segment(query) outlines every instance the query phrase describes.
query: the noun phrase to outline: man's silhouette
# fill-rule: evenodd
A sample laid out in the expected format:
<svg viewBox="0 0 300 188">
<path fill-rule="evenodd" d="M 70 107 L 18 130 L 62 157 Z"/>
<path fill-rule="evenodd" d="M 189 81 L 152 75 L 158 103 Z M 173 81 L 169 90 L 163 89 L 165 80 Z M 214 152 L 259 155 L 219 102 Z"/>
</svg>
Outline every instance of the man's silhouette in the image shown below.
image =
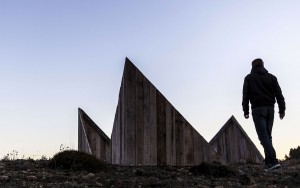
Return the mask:
<svg viewBox="0 0 300 188">
<path fill-rule="evenodd" d="M 281 89 L 279 85 L 276 77 L 268 72 L 264 67 L 264 62 L 260 59 L 256 59 L 252 61 L 252 68 L 251 73 L 246 76 L 244 80 L 243 91 L 243 99 L 242 103 L 244 114 L 244 116 L 247 120 L 249 117 L 249 102 L 250 100 L 252 112 L 253 119 L 258 137 L 264 149 L 265 157 L 265 163 L 267 167 L 267 170 L 271 170 L 276 169 L 281 167 L 276 157 L 276 153 L 272 143 L 272 130 L 274 118 L 274 105 L 277 99 L 279 110 L 279 115 L 280 119 L 283 119 L 285 115 L 285 101 Z"/>
</svg>

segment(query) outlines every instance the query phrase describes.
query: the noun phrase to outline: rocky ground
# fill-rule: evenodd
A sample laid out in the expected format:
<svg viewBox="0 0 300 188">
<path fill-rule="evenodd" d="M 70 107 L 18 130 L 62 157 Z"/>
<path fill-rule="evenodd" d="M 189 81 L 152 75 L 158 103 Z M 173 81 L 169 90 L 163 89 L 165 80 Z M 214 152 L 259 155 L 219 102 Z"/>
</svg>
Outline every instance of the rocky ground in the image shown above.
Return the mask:
<svg viewBox="0 0 300 188">
<path fill-rule="evenodd" d="M 108 169 L 97 172 L 79 171 L 70 171 L 48 168 L 48 160 L 41 160 L 37 161 L 31 160 L 8 160 L 6 161 L 0 161 L 0 187 L 89 187 L 176 187 L 200 187 L 204 188 L 247 187 L 252 188 L 256 187 L 269 188 L 281 187 L 285 188 L 300 187 L 300 161 L 291 160 L 281 162 L 283 168 L 270 172 L 265 172 L 262 165 L 256 164 L 238 164 L 226 166 L 225 173 L 210 171 L 210 166 L 205 167 L 209 171 L 197 171 L 197 168 L 185 167 L 132 167 L 110 166 Z M 221 168 L 221 171 L 225 170 Z"/>
</svg>

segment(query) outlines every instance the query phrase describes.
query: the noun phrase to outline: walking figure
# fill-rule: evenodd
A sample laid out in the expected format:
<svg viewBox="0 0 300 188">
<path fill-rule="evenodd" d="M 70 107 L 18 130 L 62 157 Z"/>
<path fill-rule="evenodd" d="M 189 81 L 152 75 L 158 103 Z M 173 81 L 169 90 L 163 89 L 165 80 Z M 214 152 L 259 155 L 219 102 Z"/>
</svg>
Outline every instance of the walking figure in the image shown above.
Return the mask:
<svg viewBox="0 0 300 188">
<path fill-rule="evenodd" d="M 279 115 L 280 119 L 283 119 L 285 115 L 285 100 L 282 94 L 282 92 L 276 77 L 268 72 L 264 67 L 264 62 L 260 59 L 256 59 L 252 61 L 252 68 L 251 73 L 246 76 L 244 80 L 243 89 L 243 99 L 242 103 L 244 114 L 244 116 L 247 120 L 249 117 L 249 100 L 251 104 L 252 115 L 255 126 L 256 131 L 261 144 L 263 146 L 265 155 L 265 163 L 268 171 L 280 168 L 280 165 L 276 156 L 276 152 L 273 146 L 272 141 L 272 130 L 274 119 L 274 105 L 277 100 L 279 111 Z"/>
</svg>

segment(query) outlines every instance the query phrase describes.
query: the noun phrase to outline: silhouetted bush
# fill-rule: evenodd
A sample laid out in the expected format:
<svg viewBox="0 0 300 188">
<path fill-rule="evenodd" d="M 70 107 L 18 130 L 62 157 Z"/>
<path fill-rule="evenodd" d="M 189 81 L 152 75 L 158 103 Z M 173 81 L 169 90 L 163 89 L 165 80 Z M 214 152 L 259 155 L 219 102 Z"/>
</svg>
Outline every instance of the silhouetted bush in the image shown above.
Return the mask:
<svg viewBox="0 0 300 188">
<path fill-rule="evenodd" d="M 288 159 L 300 159 L 300 146 L 296 147 L 298 148 L 291 148 L 289 153 L 289 157 L 286 156 L 285 158 Z"/>
<path fill-rule="evenodd" d="M 192 167 L 190 170 L 194 175 L 203 175 L 207 177 L 228 177 L 233 176 L 237 174 L 235 170 L 229 166 L 218 164 L 212 164 L 206 163 L 204 162 L 197 166 Z"/>
<path fill-rule="evenodd" d="M 52 168 L 59 169 L 76 171 L 83 170 L 95 172 L 103 170 L 106 170 L 108 167 L 107 163 L 104 162 L 99 160 L 95 157 L 91 155 L 87 154 L 83 152 L 72 150 L 65 150 L 54 155 L 53 157 L 49 162 L 49 167 Z"/>
</svg>

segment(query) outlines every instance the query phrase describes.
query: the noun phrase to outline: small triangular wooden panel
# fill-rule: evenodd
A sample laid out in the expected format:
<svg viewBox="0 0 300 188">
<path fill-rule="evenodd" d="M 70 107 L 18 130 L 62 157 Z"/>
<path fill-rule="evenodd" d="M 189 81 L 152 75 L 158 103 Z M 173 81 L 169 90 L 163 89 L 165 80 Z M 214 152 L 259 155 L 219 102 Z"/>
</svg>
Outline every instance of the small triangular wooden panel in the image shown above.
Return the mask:
<svg viewBox="0 0 300 188">
<path fill-rule="evenodd" d="M 216 154 L 209 144 L 174 107 L 161 93 L 142 73 L 128 58 L 126 58 L 124 70 L 119 95 L 118 106 L 117 106 L 111 139 L 111 147 L 112 164 L 125 165 L 138 165 L 161 166 L 169 165 L 178 166 L 190 166 L 199 164 L 204 161 L 209 162 L 213 159 Z"/>
<path fill-rule="evenodd" d="M 93 155 L 99 159 L 100 159 L 109 163 L 111 162 L 110 149 L 110 140 L 107 136 L 82 109 L 78 108 L 78 150 Z"/>
<path fill-rule="evenodd" d="M 233 115 L 225 124 L 209 143 L 216 152 L 220 155 L 222 160 L 228 163 L 234 163 L 243 161 L 246 162 L 253 162 L 260 163 L 263 161 L 263 157 L 257 148 L 237 121 Z"/>
</svg>

